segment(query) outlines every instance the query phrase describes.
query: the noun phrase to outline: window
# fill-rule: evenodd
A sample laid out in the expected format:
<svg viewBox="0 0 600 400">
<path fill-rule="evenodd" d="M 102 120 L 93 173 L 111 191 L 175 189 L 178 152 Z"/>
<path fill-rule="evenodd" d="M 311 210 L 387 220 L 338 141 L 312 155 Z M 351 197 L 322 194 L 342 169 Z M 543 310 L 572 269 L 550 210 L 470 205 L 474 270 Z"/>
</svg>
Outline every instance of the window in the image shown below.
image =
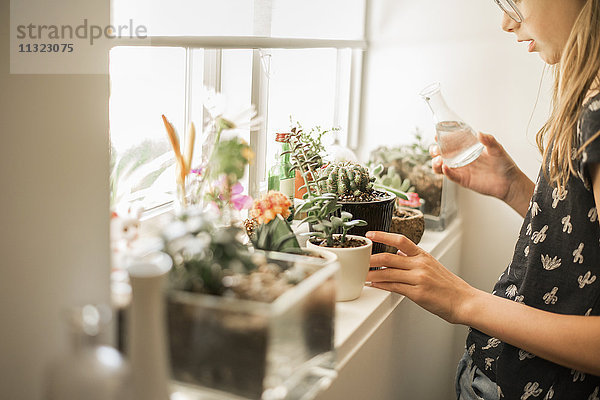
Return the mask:
<svg viewBox="0 0 600 400">
<path fill-rule="evenodd" d="M 115 25 L 132 19 L 137 25 L 146 25 L 150 38 L 150 44 L 123 43 L 110 51 L 111 96 L 110 117 L 112 160 L 115 167 L 113 199 L 122 203 L 140 200 L 146 210 L 168 203 L 174 196 L 174 168 L 169 145 L 160 116 L 164 113 L 182 137 L 189 121 L 195 121 L 197 135 L 196 156 L 200 150 L 202 138 L 201 126 L 205 116 L 202 106 L 202 87 L 213 88 L 225 94 L 229 113 L 254 105 L 265 121 L 260 132 L 241 132 L 242 136 L 250 143 L 256 154 L 256 161 L 251 165 L 245 185 L 252 196 L 257 196 L 275 151 L 274 133 L 289 129 L 291 117 L 307 128 L 317 125 L 327 128 L 338 125 L 341 129 L 339 137 L 342 143 L 353 143 L 352 137 L 357 136 L 362 57 L 366 47 L 364 38 L 365 0 L 294 1 L 290 0 L 198 0 L 165 2 L 141 0 L 113 0 L 112 19 Z"/>
</svg>

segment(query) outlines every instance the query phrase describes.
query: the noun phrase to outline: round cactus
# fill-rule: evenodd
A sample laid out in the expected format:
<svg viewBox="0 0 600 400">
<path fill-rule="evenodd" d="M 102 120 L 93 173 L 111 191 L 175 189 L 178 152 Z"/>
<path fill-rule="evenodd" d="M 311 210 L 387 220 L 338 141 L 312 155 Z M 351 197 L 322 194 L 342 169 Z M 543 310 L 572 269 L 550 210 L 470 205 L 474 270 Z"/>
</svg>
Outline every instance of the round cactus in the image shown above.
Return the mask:
<svg viewBox="0 0 600 400">
<path fill-rule="evenodd" d="M 340 162 L 336 163 L 332 163 L 319 170 L 319 178 L 328 178 L 318 181 L 322 191 L 336 194 L 340 196 L 345 195 L 353 195 L 358 196 L 364 193 L 370 193 L 373 189 L 373 183 L 376 179 L 370 176 L 368 169 L 358 164 L 349 162 Z"/>
</svg>

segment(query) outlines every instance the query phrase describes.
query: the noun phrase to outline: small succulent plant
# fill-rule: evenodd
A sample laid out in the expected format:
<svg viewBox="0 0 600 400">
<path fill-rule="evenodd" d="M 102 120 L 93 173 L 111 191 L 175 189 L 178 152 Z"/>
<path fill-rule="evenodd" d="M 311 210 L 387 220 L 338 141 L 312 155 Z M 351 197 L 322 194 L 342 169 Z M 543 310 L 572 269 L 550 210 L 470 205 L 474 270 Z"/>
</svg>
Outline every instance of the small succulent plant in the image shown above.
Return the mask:
<svg viewBox="0 0 600 400">
<path fill-rule="evenodd" d="M 168 224 L 163 231 L 164 249 L 173 259 L 173 267 L 170 278 L 173 288 L 183 290 L 206 294 L 221 295 L 228 289 L 224 277 L 236 274 L 248 274 L 256 268 L 249 250 L 240 240 L 241 229 L 231 226 L 218 228 L 215 224 L 204 215 L 199 213 L 188 213 Z"/>
<path fill-rule="evenodd" d="M 322 164 L 322 159 L 320 155 L 314 153 L 312 145 L 304 140 L 301 129 L 292 128 L 289 138 L 290 151 L 282 154 L 290 154 L 291 162 L 293 167 L 301 176 L 305 184 L 299 188 L 308 190 L 302 197 L 305 199 L 315 196 L 320 196 L 322 193 L 319 183 L 327 178 L 317 178 L 317 172 Z"/>
<path fill-rule="evenodd" d="M 334 233 L 341 229 L 342 233 L 339 239 L 339 243 L 345 243 L 347 239 L 347 234 L 350 229 L 357 226 L 366 226 L 367 222 L 363 220 L 352 220 L 353 216 L 347 212 L 341 211 L 342 205 L 338 203 L 336 194 L 332 193 L 326 193 L 321 196 L 315 197 L 311 197 L 298 209 L 298 213 L 307 212 L 308 216 L 300 223 L 311 223 L 314 232 L 309 232 L 308 235 L 319 238 L 325 241 L 328 247 L 333 247 L 334 243 Z M 340 212 L 340 216 L 335 216 L 335 212 Z"/>
<path fill-rule="evenodd" d="M 320 170 L 318 174 L 320 187 L 323 192 L 336 194 L 340 196 L 347 195 L 352 195 L 359 196 L 360 194 L 372 192 L 375 178 L 371 176 L 368 169 L 358 164 L 349 162 L 340 162 L 336 163 L 332 163 Z"/>
</svg>

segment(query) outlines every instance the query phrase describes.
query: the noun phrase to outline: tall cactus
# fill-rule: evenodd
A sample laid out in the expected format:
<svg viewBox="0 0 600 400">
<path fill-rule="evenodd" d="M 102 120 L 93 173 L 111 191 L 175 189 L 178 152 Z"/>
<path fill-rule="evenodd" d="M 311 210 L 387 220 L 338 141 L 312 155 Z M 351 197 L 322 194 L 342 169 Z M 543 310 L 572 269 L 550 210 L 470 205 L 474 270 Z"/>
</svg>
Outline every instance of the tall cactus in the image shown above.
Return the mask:
<svg viewBox="0 0 600 400">
<path fill-rule="evenodd" d="M 358 196 L 364 193 L 369 193 L 373 191 L 373 183 L 376 179 L 371 176 L 367 168 L 355 163 L 347 162 L 332 163 L 318 171 L 319 178 L 324 178 L 319 181 L 319 186 L 323 192 L 333 193 L 339 196 L 348 195 Z"/>
</svg>

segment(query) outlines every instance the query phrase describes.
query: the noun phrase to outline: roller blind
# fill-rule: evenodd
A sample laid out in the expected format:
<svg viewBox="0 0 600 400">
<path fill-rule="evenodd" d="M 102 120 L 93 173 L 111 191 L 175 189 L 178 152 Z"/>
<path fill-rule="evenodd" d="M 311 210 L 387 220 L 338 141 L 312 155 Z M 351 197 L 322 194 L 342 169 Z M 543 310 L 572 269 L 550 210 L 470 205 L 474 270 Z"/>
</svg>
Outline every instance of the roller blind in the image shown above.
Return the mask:
<svg viewBox="0 0 600 400">
<path fill-rule="evenodd" d="M 112 20 L 114 25 L 127 24 L 132 20 L 136 25 L 145 25 L 150 36 L 231 36 L 353 40 L 362 39 L 364 34 L 365 0 L 172 0 L 168 2 L 161 0 L 112 0 Z"/>
</svg>

